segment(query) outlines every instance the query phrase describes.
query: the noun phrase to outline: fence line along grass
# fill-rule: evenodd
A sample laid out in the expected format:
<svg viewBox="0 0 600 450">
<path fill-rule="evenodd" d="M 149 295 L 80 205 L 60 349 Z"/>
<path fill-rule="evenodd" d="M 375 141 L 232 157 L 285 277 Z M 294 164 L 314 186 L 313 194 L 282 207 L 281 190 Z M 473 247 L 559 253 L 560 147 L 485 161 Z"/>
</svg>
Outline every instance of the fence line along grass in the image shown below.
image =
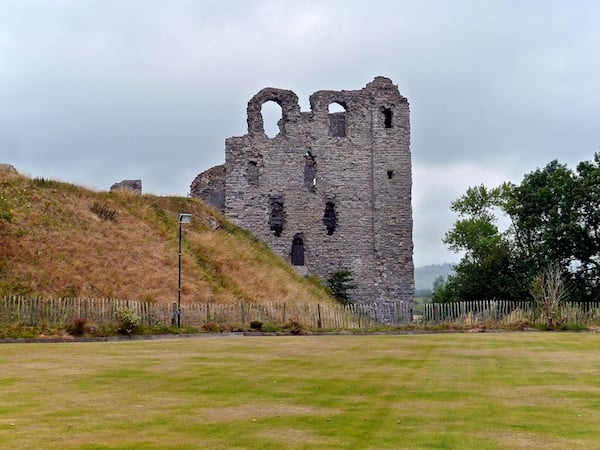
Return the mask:
<svg viewBox="0 0 600 450">
<path fill-rule="evenodd" d="M 472 301 L 464 302 L 425 304 L 419 314 L 413 315 L 412 305 L 403 303 L 369 304 L 335 304 L 271 302 L 263 303 L 204 303 L 182 304 L 181 321 L 185 326 L 201 328 L 216 323 L 220 329 L 250 329 L 252 322 L 258 322 L 271 328 L 284 327 L 294 323 L 306 329 L 339 330 L 370 330 L 384 326 L 394 327 L 412 324 L 427 326 L 443 325 L 501 327 L 526 324 L 543 327 L 546 322 L 543 312 L 534 302 L 519 301 Z M 70 298 L 48 299 L 21 297 L 0 297 L 0 325 L 17 324 L 28 326 L 46 325 L 64 327 L 81 318 L 98 325 L 117 322 L 117 311 L 128 310 L 135 312 L 142 326 L 170 325 L 176 315 L 176 304 L 169 304 L 117 299 Z M 561 303 L 556 312 L 556 322 L 565 326 L 588 326 L 600 324 L 600 302 Z"/>
<path fill-rule="evenodd" d="M 475 334 L 377 336 L 225 337 L 108 343 L 46 344 L 3 344 L 0 355 L 0 448 L 13 449 L 258 449 L 536 449 L 598 449 L 598 424 L 600 420 L 600 355 L 596 333 L 493 333 Z"/>
<path fill-rule="evenodd" d="M 547 319 L 542 310 L 535 302 L 525 301 L 511 301 L 493 300 L 491 301 L 475 301 L 425 304 L 422 314 L 416 317 L 418 322 L 426 324 L 455 323 L 470 325 L 491 324 L 498 326 L 508 326 L 522 322 L 528 322 L 534 325 L 544 325 Z M 589 325 L 600 324 L 600 302 L 565 302 L 559 304 L 555 313 L 556 322 L 567 325 Z"/>
<path fill-rule="evenodd" d="M 249 328 L 252 321 L 259 321 L 267 325 L 287 326 L 291 321 L 309 329 L 371 329 L 379 325 L 380 318 L 393 316 L 395 321 L 411 322 L 412 316 L 411 305 L 397 304 L 387 306 L 375 305 L 353 305 L 279 302 L 257 303 L 246 302 L 229 304 L 209 303 L 181 304 L 181 320 L 185 325 L 200 328 L 212 322 L 225 326 Z M 141 325 L 151 326 L 171 323 L 176 311 L 176 305 L 168 304 L 116 299 L 63 298 L 55 299 L 42 299 L 17 296 L 0 298 L 0 324 L 20 323 L 31 326 L 42 324 L 54 326 L 65 326 L 80 318 L 99 324 L 116 322 L 118 310 L 133 310 L 138 317 Z"/>
</svg>

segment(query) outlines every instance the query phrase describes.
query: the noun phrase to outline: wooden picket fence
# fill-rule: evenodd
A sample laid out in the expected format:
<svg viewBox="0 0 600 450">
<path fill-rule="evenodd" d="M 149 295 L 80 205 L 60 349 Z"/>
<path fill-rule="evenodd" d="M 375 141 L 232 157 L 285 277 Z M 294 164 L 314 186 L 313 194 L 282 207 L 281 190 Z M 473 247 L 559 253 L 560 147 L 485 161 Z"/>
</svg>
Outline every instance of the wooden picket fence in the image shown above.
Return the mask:
<svg viewBox="0 0 600 450">
<path fill-rule="evenodd" d="M 455 323 L 475 325 L 485 323 L 493 323 L 501 325 L 508 325 L 525 321 L 532 323 L 545 323 L 546 319 L 541 310 L 534 302 L 524 301 L 487 300 L 489 301 L 476 301 L 426 304 L 423 313 L 415 317 L 415 321 L 424 324 Z M 600 302 L 566 302 L 559 304 L 555 317 L 556 321 L 569 324 L 578 324 L 583 325 L 600 324 Z"/>
<path fill-rule="evenodd" d="M 282 302 L 259 303 L 247 303 L 223 304 L 209 303 L 183 304 L 181 310 L 181 324 L 200 328 L 209 322 L 248 329 L 252 320 L 282 326 L 288 325 L 292 321 L 310 329 L 372 329 L 384 321 L 388 323 L 410 322 L 412 318 L 412 306 L 403 304 L 377 305 L 366 304 L 362 305 L 312 304 L 291 304 Z M 139 318 L 141 324 L 150 326 L 173 323 L 176 316 L 176 305 L 116 299 L 72 298 L 44 299 L 17 296 L 0 298 L 0 324 L 17 323 L 32 326 L 43 324 L 62 326 L 70 324 L 77 318 L 84 318 L 88 321 L 98 324 L 116 322 L 117 310 L 133 310 Z"/>
<path fill-rule="evenodd" d="M 235 328 L 249 329 L 252 320 L 277 326 L 285 326 L 295 322 L 309 329 L 338 330 L 370 330 L 383 326 L 399 326 L 411 323 L 427 325 L 446 323 L 459 323 L 463 325 L 493 324 L 506 325 L 527 321 L 533 323 L 546 321 L 541 312 L 534 303 L 526 301 L 471 301 L 463 302 L 425 304 L 418 314 L 413 314 L 413 304 L 399 302 L 379 304 L 373 303 L 345 305 L 329 304 L 291 304 L 283 302 L 218 304 L 214 303 L 182 304 L 181 324 L 201 328 L 211 322 Z M 75 318 L 84 318 L 89 322 L 98 324 L 113 323 L 117 322 L 117 310 L 133 310 L 139 318 L 141 324 L 150 326 L 173 323 L 176 316 L 176 305 L 117 299 L 71 298 L 45 299 L 13 296 L 0 298 L 0 325 L 18 323 L 29 326 L 44 324 L 51 326 L 65 326 L 71 324 Z M 600 324 L 600 302 L 561 303 L 556 313 L 556 321 L 583 325 Z"/>
</svg>

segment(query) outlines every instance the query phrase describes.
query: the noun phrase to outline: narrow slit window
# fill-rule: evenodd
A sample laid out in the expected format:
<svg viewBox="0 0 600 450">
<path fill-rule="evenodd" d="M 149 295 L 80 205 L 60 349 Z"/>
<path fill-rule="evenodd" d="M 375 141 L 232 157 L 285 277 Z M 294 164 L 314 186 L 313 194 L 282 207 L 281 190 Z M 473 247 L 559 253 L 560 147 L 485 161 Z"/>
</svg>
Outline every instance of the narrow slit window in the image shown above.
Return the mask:
<svg viewBox="0 0 600 450">
<path fill-rule="evenodd" d="M 304 177 L 304 181 L 305 185 L 310 192 L 316 192 L 317 176 L 317 167 L 315 158 L 311 151 L 307 151 L 304 155 L 305 160 Z"/>
<path fill-rule="evenodd" d="M 392 170 L 388 170 L 387 173 L 387 177 L 388 179 L 392 179 L 394 175 L 394 171 Z"/>
<path fill-rule="evenodd" d="M 291 256 L 291 261 L 292 265 L 297 266 L 305 266 L 304 249 L 304 240 L 300 235 L 296 235 L 293 239 L 292 245 Z"/>
<path fill-rule="evenodd" d="M 283 202 L 275 200 L 271 202 L 271 208 L 269 222 L 270 230 L 273 231 L 275 236 L 280 237 L 283 230 L 285 219 L 285 213 L 284 209 Z"/>
<path fill-rule="evenodd" d="M 259 179 L 259 175 L 257 163 L 256 161 L 248 161 L 247 167 L 247 171 L 246 175 L 248 184 L 251 186 L 257 186 L 258 184 Z"/>
<path fill-rule="evenodd" d="M 327 230 L 327 235 L 332 235 L 337 227 L 337 217 L 335 209 L 335 203 L 331 202 L 326 202 L 324 215 L 322 220 Z"/>
<path fill-rule="evenodd" d="M 383 110 L 384 120 L 384 124 L 385 128 L 392 128 L 392 122 L 393 114 L 392 110 L 388 108 L 384 108 Z"/>
</svg>

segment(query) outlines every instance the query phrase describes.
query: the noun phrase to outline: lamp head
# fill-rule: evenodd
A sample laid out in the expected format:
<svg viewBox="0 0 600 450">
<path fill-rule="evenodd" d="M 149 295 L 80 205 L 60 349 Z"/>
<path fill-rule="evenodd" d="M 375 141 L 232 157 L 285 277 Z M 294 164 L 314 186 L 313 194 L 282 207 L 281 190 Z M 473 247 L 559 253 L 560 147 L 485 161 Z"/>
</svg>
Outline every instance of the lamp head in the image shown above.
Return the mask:
<svg viewBox="0 0 600 450">
<path fill-rule="evenodd" d="M 187 213 L 179 213 L 178 223 L 181 224 L 187 224 L 191 223 L 192 215 L 193 214 Z"/>
</svg>

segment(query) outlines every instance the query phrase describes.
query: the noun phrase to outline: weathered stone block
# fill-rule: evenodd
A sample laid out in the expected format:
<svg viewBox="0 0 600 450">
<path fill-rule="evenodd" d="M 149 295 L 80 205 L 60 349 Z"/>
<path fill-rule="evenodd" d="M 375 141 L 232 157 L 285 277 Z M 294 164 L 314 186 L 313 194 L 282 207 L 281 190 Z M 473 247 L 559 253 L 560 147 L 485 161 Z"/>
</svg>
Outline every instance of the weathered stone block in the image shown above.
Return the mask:
<svg viewBox="0 0 600 450">
<path fill-rule="evenodd" d="M 0 176 L 9 175 L 18 175 L 18 171 L 15 168 L 15 167 L 9 164 L 4 163 L 0 163 Z"/>
<path fill-rule="evenodd" d="M 124 190 L 129 191 L 136 194 L 142 194 L 142 180 L 123 180 L 120 182 L 116 183 L 111 186 L 110 191 L 111 192 L 118 190 Z"/>
<path fill-rule="evenodd" d="M 190 188 L 190 195 L 193 197 L 199 198 L 206 202 L 222 213 L 224 212 L 225 206 L 225 165 L 218 165 L 207 170 L 199 174 L 192 182 Z"/>
</svg>

